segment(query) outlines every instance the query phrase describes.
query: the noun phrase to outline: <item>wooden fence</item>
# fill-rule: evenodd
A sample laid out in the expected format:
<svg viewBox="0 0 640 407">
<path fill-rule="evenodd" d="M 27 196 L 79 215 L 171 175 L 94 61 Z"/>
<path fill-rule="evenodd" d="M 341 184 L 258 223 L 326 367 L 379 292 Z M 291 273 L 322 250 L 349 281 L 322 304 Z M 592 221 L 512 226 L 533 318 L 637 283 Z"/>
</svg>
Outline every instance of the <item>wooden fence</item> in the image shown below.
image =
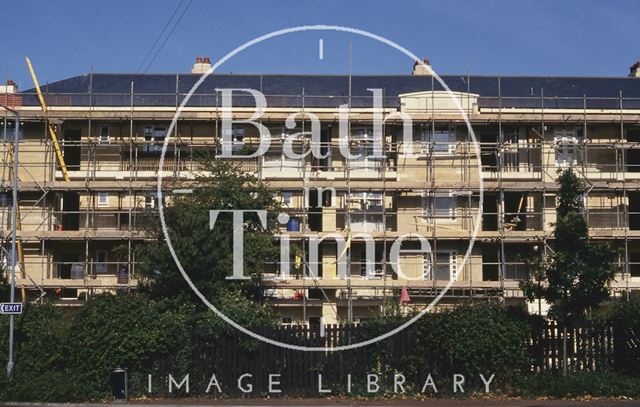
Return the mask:
<svg viewBox="0 0 640 407">
<path fill-rule="evenodd" d="M 269 374 L 278 374 L 284 393 L 290 395 L 318 394 L 318 374 L 322 374 L 322 382 L 335 393 L 346 388 L 345 378 L 349 373 L 353 378 L 352 391 L 363 390 L 363 379 L 370 373 L 380 374 L 380 387 L 393 388 L 393 376 L 396 372 L 407 373 L 407 387 L 420 390 L 428 374 L 433 372 L 434 355 L 414 351 L 416 336 L 410 327 L 385 340 L 369 346 L 343 351 L 306 352 L 278 347 L 249 337 L 231 327 L 211 340 L 201 341 L 196 332 L 192 332 L 192 353 L 187 372 L 167 363 L 156 370 L 159 374 L 153 380 L 156 388 L 161 388 L 166 394 L 167 378 L 170 372 L 178 382 L 189 372 L 192 394 L 204 393 L 213 373 L 226 394 L 238 394 L 237 380 L 247 372 L 253 376 L 246 381 L 254 386 L 254 394 L 264 393 L 268 387 Z M 624 327 L 603 324 L 567 328 L 567 354 L 569 371 L 636 372 L 640 363 L 640 334 Z M 328 325 L 321 331 L 318 326 L 290 326 L 254 328 L 254 332 L 277 341 L 300 346 L 333 347 L 357 342 L 374 336 L 365 326 L 349 325 Z M 562 371 L 563 330 L 556 322 L 547 321 L 535 329 L 527 344 L 531 360 L 531 373 Z M 138 387 L 147 387 L 147 376 L 138 379 Z"/>
<path fill-rule="evenodd" d="M 569 326 L 566 331 L 567 339 L 566 347 L 567 357 L 567 370 L 573 372 L 593 372 L 632 371 L 640 366 L 640 333 L 626 327 L 618 325 L 601 323 L 590 323 L 577 326 Z M 556 321 L 546 321 L 538 330 L 538 334 L 532 336 L 529 346 L 529 350 L 532 358 L 532 368 L 534 372 L 551 372 L 563 369 L 564 334 L 565 330 Z"/>
</svg>

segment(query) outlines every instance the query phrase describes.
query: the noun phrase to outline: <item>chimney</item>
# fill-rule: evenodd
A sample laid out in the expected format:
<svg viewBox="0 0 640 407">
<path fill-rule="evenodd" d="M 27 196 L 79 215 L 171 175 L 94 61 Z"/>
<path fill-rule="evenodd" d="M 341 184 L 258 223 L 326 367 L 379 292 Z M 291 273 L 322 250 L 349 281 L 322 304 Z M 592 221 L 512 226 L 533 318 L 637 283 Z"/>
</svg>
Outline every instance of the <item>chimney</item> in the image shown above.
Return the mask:
<svg viewBox="0 0 640 407">
<path fill-rule="evenodd" d="M 14 81 L 12 80 L 7 80 L 5 85 L 0 85 L 0 94 L 13 94 L 17 92 L 17 87 Z"/>
<path fill-rule="evenodd" d="M 636 78 L 640 78 L 640 61 L 636 61 L 633 65 L 630 66 L 630 72 L 629 77 Z"/>
<path fill-rule="evenodd" d="M 431 68 L 429 59 L 425 58 L 421 61 L 425 64 L 420 63 L 417 61 L 415 61 L 413 66 L 412 75 L 432 75 L 432 71 L 433 72 Z"/>
<path fill-rule="evenodd" d="M 18 88 L 14 81 L 11 80 L 7 80 L 6 85 L 0 85 L 0 104 L 13 108 L 22 106 L 22 96 L 18 92 Z"/>
<path fill-rule="evenodd" d="M 210 58 L 205 56 L 198 56 L 200 57 L 196 57 L 195 62 L 191 71 L 191 73 L 196 74 L 202 74 L 206 72 L 210 69 L 212 65 L 211 64 Z"/>
</svg>

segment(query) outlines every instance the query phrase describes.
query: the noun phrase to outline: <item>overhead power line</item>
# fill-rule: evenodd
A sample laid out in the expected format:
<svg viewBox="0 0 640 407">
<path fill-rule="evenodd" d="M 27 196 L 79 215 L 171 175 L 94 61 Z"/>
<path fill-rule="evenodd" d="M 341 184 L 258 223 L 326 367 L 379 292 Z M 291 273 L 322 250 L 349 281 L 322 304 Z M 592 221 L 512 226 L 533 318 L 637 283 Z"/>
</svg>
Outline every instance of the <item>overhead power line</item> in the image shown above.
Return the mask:
<svg viewBox="0 0 640 407">
<path fill-rule="evenodd" d="M 164 46 L 171 36 L 190 7 L 194 0 L 189 0 L 189 1 L 178 18 L 173 25 L 171 29 L 160 45 L 157 49 L 153 57 L 146 66 L 143 71 L 143 73 L 146 73 L 153 63 L 161 51 Z"/>
<path fill-rule="evenodd" d="M 193 2 L 193 0 L 190 0 L 189 2 L 175 22 L 174 19 L 178 12 L 181 8 L 185 1 L 186 0 L 181 0 L 179 4 L 178 4 L 160 32 L 156 37 L 152 45 L 146 54 L 136 71 L 137 75 L 142 69 L 143 73 L 147 71 L 155 60 L 161 50 L 171 36 Z M 173 21 L 174 22 L 172 27 L 158 48 L 156 47 L 171 24 Z M 149 61 L 149 58 L 155 50 L 155 52 Z"/>
</svg>

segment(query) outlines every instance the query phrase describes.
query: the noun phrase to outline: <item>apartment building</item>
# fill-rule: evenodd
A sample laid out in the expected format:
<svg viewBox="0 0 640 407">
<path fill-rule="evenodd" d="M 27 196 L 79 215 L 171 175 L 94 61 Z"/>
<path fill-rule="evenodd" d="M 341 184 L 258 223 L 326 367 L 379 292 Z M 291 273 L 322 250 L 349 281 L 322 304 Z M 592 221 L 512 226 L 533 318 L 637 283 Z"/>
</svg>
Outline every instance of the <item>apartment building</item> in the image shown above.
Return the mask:
<svg viewBox="0 0 640 407">
<path fill-rule="evenodd" d="M 368 318 L 377 313 L 385 300 L 402 300 L 410 306 L 428 305 L 454 280 L 438 304 L 444 306 L 468 299 L 488 299 L 511 303 L 524 302 L 517 282 L 528 275 L 525 258 L 552 250 L 557 171 L 571 165 L 586 184 L 585 206 L 592 239 L 614 241 L 624 250 L 618 260 L 621 271 L 611 289 L 616 296 L 631 295 L 640 288 L 640 64 L 632 65 L 629 77 L 605 78 L 442 75 L 451 92 L 419 64 L 410 75 L 386 76 L 262 75 L 211 74 L 188 101 L 171 135 L 167 132 L 178 107 L 210 61 L 199 57 L 192 74 L 87 74 L 52 83 L 42 88 L 48 109 L 44 112 L 33 89 L 19 93 L 11 83 L 0 90 L 0 102 L 20 112 L 18 183 L 19 201 L 18 239 L 20 256 L 17 286 L 27 300 L 45 299 L 62 304 L 80 304 L 88 293 L 121 288 L 135 289 L 138 283 L 133 247 L 146 239 L 140 229 L 143 213 L 157 210 L 156 181 L 160 169 L 168 197 L 177 183 L 189 184 L 197 167 L 191 158 L 195 151 L 219 152 L 222 138 L 231 138 L 235 154 L 256 146 L 261 137 L 255 125 L 237 123 L 228 134 L 222 134 L 220 88 L 249 88 L 261 91 L 269 104 L 259 120 L 273 135 L 269 150 L 259 157 L 229 158 L 268 183 L 291 218 L 281 229 L 303 252 L 291 258 L 289 278 L 268 280 L 265 295 L 286 323 L 327 323 Z M 2 262 L 7 265 L 12 223 L 11 198 L 15 116 L 9 111 L 2 112 Z M 285 118 L 295 112 L 313 113 L 320 121 L 320 149 L 324 158 L 307 157 L 295 159 L 284 153 L 287 137 L 311 125 L 298 115 L 295 128 L 286 127 Z M 416 240 L 407 237 L 399 250 L 400 275 L 390 262 L 393 244 L 410 233 L 425 236 L 432 250 L 425 254 Z M 249 95 L 236 95 L 234 101 L 233 119 L 248 119 L 255 112 L 255 99 Z M 340 148 L 340 106 L 347 107 L 349 159 Z M 373 117 L 378 111 L 384 119 L 381 154 L 375 154 Z M 59 164 L 48 126 L 55 127 L 69 180 Z M 267 277 L 281 274 L 283 264 L 264 264 Z M 167 136 L 170 140 L 163 166 L 159 169 L 161 146 Z M 383 105 L 374 110 L 373 89 L 380 89 Z M 405 137 L 406 116 L 411 118 L 411 144 Z M 318 278 L 308 278 L 311 263 L 317 266 Z M 295 152 L 309 146 L 299 140 L 292 143 Z M 344 270 L 337 260 L 347 256 Z M 465 115 L 473 129 L 475 142 L 465 120 Z M 347 242 L 344 250 L 337 235 Z M 310 248 L 319 241 L 316 253 Z"/>
</svg>

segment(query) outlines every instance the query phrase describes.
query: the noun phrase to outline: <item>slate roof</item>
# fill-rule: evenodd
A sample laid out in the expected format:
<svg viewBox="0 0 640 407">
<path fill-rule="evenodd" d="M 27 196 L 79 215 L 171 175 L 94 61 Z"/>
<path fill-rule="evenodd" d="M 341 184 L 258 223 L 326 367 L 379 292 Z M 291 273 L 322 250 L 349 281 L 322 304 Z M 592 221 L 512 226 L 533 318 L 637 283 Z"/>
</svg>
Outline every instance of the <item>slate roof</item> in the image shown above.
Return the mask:
<svg viewBox="0 0 640 407">
<path fill-rule="evenodd" d="M 583 108 L 583 96 L 587 97 L 587 108 L 601 108 L 618 109 L 620 105 L 620 93 L 624 98 L 622 107 L 640 109 L 640 78 L 570 77 L 511 77 L 443 75 L 442 79 L 453 91 L 470 92 L 480 95 L 479 103 L 480 107 L 540 107 L 542 91 L 545 97 L 544 106 L 548 108 Z M 77 76 L 49 84 L 42 90 L 49 95 L 48 104 L 61 105 L 127 106 L 131 103 L 130 94 L 132 81 L 134 90 L 134 106 L 176 106 L 176 88 L 181 96 L 188 92 L 201 76 L 197 74 L 129 74 L 95 73 Z M 266 75 L 212 74 L 203 82 L 189 102 L 192 106 L 216 106 L 215 88 L 249 88 L 259 90 L 267 96 L 268 106 L 285 106 L 298 107 L 302 105 L 301 94 L 305 94 L 304 104 L 308 107 L 334 107 L 348 102 L 349 88 L 349 78 L 345 75 Z M 399 107 L 398 94 L 423 91 L 442 90 L 442 86 L 429 76 L 395 75 L 375 76 L 352 76 L 351 83 L 352 107 L 371 106 L 371 94 L 367 88 L 382 88 L 385 96 L 385 107 Z M 38 105 L 31 89 L 22 92 L 24 105 Z M 234 106 L 253 106 L 253 97 L 234 97 Z"/>
</svg>

